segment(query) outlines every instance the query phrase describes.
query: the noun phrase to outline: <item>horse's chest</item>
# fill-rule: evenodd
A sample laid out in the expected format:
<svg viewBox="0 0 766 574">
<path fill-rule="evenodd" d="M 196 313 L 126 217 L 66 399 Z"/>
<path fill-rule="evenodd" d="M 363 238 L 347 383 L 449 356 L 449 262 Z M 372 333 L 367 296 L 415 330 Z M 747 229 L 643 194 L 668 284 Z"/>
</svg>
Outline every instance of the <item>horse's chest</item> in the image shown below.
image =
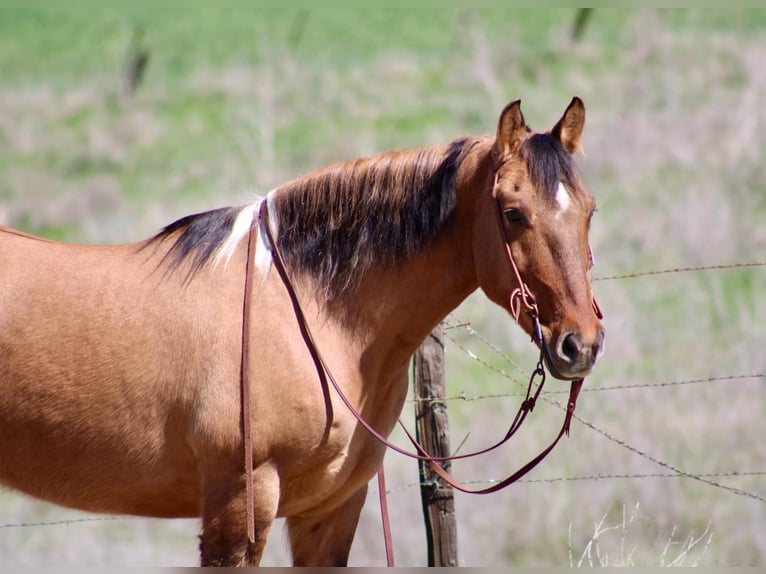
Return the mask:
<svg viewBox="0 0 766 574">
<path fill-rule="evenodd" d="M 386 448 L 361 423 L 337 395 L 330 389 L 333 399 L 330 419 L 321 395 L 317 401 L 310 402 L 306 393 L 292 403 L 291 412 L 301 415 L 291 417 L 292 440 L 282 442 L 285 448 L 279 464 L 282 487 L 280 514 L 318 514 L 335 508 L 368 483 L 380 467 Z M 407 391 L 407 373 L 390 370 L 388 376 L 358 382 L 360 387 L 366 383 L 367 391 L 363 394 L 364 398 L 358 406 L 362 417 L 383 436 L 388 436 L 400 413 Z M 358 395 L 351 400 L 358 404 Z"/>
<path fill-rule="evenodd" d="M 336 507 L 369 482 L 380 466 L 384 452 L 384 447 L 354 421 L 345 418 L 341 421 L 335 421 L 324 444 L 314 449 L 307 450 L 294 458 L 282 477 L 282 499 L 280 503 L 280 515 L 303 514 L 321 514 Z"/>
</svg>

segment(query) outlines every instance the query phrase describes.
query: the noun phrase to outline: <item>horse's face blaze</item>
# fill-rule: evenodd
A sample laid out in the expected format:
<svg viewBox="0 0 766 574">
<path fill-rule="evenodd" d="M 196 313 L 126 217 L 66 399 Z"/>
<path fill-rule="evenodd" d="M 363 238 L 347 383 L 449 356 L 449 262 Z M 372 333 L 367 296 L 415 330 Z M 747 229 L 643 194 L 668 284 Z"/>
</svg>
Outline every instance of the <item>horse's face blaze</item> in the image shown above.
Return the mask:
<svg viewBox="0 0 766 574">
<path fill-rule="evenodd" d="M 489 298 L 511 311 L 510 294 L 518 286 L 503 244 L 506 238 L 522 279 L 527 285 L 537 304 L 543 333 L 546 363 L 553 375 L 561 379 L 580 379 L 590 372 L 604 348 L 604 330 L 595 311 L 590 276 L 591 259 L 588 235 L 595 204 L 593 197 L 584 189 L 572 166 L 571 155 L 578 147 L 584 121 L 584 109 L 579 99 L 575 99 L 555 127 L 545 134 L 536 134 L 527 130 L 517 102 L 508 105 L 500 119 L 495 147 L 494 175 L 482 197 L 475 230 L 474 245 L 479 283 Z M 522 311 L 518 320 L 527 333 L 532 333 L 532 318 Z"/>
</svg>

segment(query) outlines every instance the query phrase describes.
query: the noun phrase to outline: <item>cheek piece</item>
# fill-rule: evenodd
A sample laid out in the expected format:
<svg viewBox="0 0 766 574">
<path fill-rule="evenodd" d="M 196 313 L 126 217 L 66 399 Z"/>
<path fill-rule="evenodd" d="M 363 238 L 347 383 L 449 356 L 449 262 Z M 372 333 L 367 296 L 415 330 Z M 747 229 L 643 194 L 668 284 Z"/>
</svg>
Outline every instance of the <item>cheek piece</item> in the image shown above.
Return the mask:
<svg viewBox="0 0 766 574">
<path fill-rule="evenodd" d="M 599 320 L 603 319 L 603 313 L 599 305 L 591 287 L 591 292 L 592 306 L 595 314 Z M 589 252 L 589 264 L 590 268 L 595 267 L 595 260 L 592 248 L 590 243 L 588 248 Z"/>
</svg>

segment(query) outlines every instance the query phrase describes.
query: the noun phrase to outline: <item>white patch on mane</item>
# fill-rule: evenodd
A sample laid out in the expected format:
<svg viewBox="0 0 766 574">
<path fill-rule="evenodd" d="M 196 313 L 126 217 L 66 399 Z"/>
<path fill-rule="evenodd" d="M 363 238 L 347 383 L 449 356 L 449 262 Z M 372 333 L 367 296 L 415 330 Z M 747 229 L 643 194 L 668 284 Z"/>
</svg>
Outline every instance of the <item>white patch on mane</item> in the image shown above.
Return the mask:
<svg viewBox="0 0 766 574">
<path fill-rule="evenodd" d="M 568 191 L 564 185 L 560 181 L 556 194 L 555 199 L 558 206 L 558 210 L 556 214 L 557 220 L 568 209 L 571 203 L 571 197 Z"/>
<path fill-rule="evenodd" d="M 267 201 L 268 208 L 269 222 L 259 221 L 259 230 L 256 247 L 255 260 L 256 267 L 261 273 L 264 279 L 268 276 L 272 261 L 271 247 L 266 245 L 265 241 L 263 240 L 265 233 L 264 225 L 268 225 L 274 238 L 278 235 L 279 227 L 278 222 L 273 205 L 273 196 L 276 190 L 272 190 L 264 199 L 258 202 L 257 207 L 260 208 L 261 201 Z"/>
<path fill-rule="evenodd" d="M 237 247 L 242 240 L 248 234 L 254 216 L 261 200 L 246 206 L 241 209 L 236 218 L 229 235 L 216 252 L 213 263 L 216 266 L 222 263 L 224 267 L 228 265 Z"/>
<path fill-rule="evenodd" d="M 272 195 L 275 191 L 270 191 L 265 198 L 260 198 L 256 201 L 242 208 L 235 219 L 228 236 L 218 249 L 213 259 L 213 266 L 222 265 L 227 266 L 242 240 L 246 238 L 253 221 L 253 217 L 257 217 L 262 201 L 269 201 L 269 207 L 273 205 Z M 264 279 L 268 276 L 271 266 L 271 249 L 264 240 L 265 232 L 265 221 L 258 221 L 258 235 L 255 240 L 255 267 Z M 279 223 L 272 207 L 269 211 L 269 225 L 275 237 L 279 229 Z"/>
<path fill-rule="evenodd" d="M 269 206 L 273 205 L 271 198 L 273 191 L 264 198 L 260 198 L 253 203 L 242 208 L 238 214 L 228 236 L 216 252 L 213 262 L 215 266 L 222 264 L 227 266 L 239 245 L 248 235 L 252 224 L 253 218 L 257 216 L 263 201 L 269 202 Z M 268 276 L 272 260 L 271 250 L 264 240 L 265 231 L 263 226 L 265 222 L 259 220 L 254 260 L 256 269 L 260 271 L 264 279 Z M 275 236 L 278 229 L 278 221 L 272 209 L 269 209 L 269 225 Z"/>
</svg>

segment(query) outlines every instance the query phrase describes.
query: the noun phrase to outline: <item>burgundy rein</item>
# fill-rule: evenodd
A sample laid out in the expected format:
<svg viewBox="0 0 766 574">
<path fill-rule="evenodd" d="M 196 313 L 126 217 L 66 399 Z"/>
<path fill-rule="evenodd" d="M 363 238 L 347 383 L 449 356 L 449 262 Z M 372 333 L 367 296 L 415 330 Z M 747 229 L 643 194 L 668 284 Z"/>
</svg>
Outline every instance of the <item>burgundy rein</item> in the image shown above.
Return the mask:
<svg viewBox="0 0 766 574">
<path fill-rule="evenodd" d="M 329 402 L 328 383 L 333 387 L 341 400 L 356 419 L 373 437 L 387 447 L 403 455 L 428 462 L 434 471 L 447 483 L 459 491 L 471 494 L 487 494 L 498 491 L 517 481 L 539 464 L 555 446 L 564 434 L 568 434 L 578 395 L 584 379 L 572 380 L 564 421 L 558 434 L 550 445 L 534 458 L 510 476 L 486 488 L 475 490 L 470 489 L 456 480 L 437 463 L 474 457 L 490 452 L 507 442 L 516 432 L 533 409 L 542 390 L 546 376 L 544 365 L 544 343 L 538 315 L 537 305 L 531 292 L 521 276 L 510 249 L 510 244 L 502 219 L 501 206 L 497 202 L 497 214 L 507 258 L 514 273 L 518 286 L 510 295 L 510 310 L 517 322 L 523 309 L 532 319 L 532 338 L 540 346 L 540 356 L 535 369 L 530 377 L 525 398 L 503 438 L 493 445 L 478 451 L 460 455 L 437 457 L 429 455 L 400 422 L 401 427 L 418 452 L 410 452 L 392 443 L 368 423 L 347 398 L 329 369 L 314 340 L 294 288 L 290 279 L 282 256 L 269 225 L 267 200 L 263 199 L 258 216 L 253 218 L 248 245 L 245 282 L 245 299 L 243 313 L 241 388 L 243 405 L 243 431 L 244 435 L 248 533 L 249 542 L 253 545 L 255 539 L 253 479 L 252 474 L 252 440 L 249 417 L 250 405 L 250 389 L 248 361 L 248 347 L 252 285 L 252 261 L 258 221 L 262 221 L 275 267 L 289 295 L 302 336 L 314 362 L 326 400 Z M 381 491 L 381 498 L 388 565 L 393 566 L 393 555 L 391 550 L 390 527 L 385 506 L 385 493 Z M 593 302 L 595 313 L 601 315 L 594 297 Z M 539 377 L 540 381 L 533 394 L 534 380 Z M 382 475 L 379 471 L 379 484 L 385 489 Z M 327 406 L 328 414 L 332 414 L 331 407 Z"/>
</svg>

